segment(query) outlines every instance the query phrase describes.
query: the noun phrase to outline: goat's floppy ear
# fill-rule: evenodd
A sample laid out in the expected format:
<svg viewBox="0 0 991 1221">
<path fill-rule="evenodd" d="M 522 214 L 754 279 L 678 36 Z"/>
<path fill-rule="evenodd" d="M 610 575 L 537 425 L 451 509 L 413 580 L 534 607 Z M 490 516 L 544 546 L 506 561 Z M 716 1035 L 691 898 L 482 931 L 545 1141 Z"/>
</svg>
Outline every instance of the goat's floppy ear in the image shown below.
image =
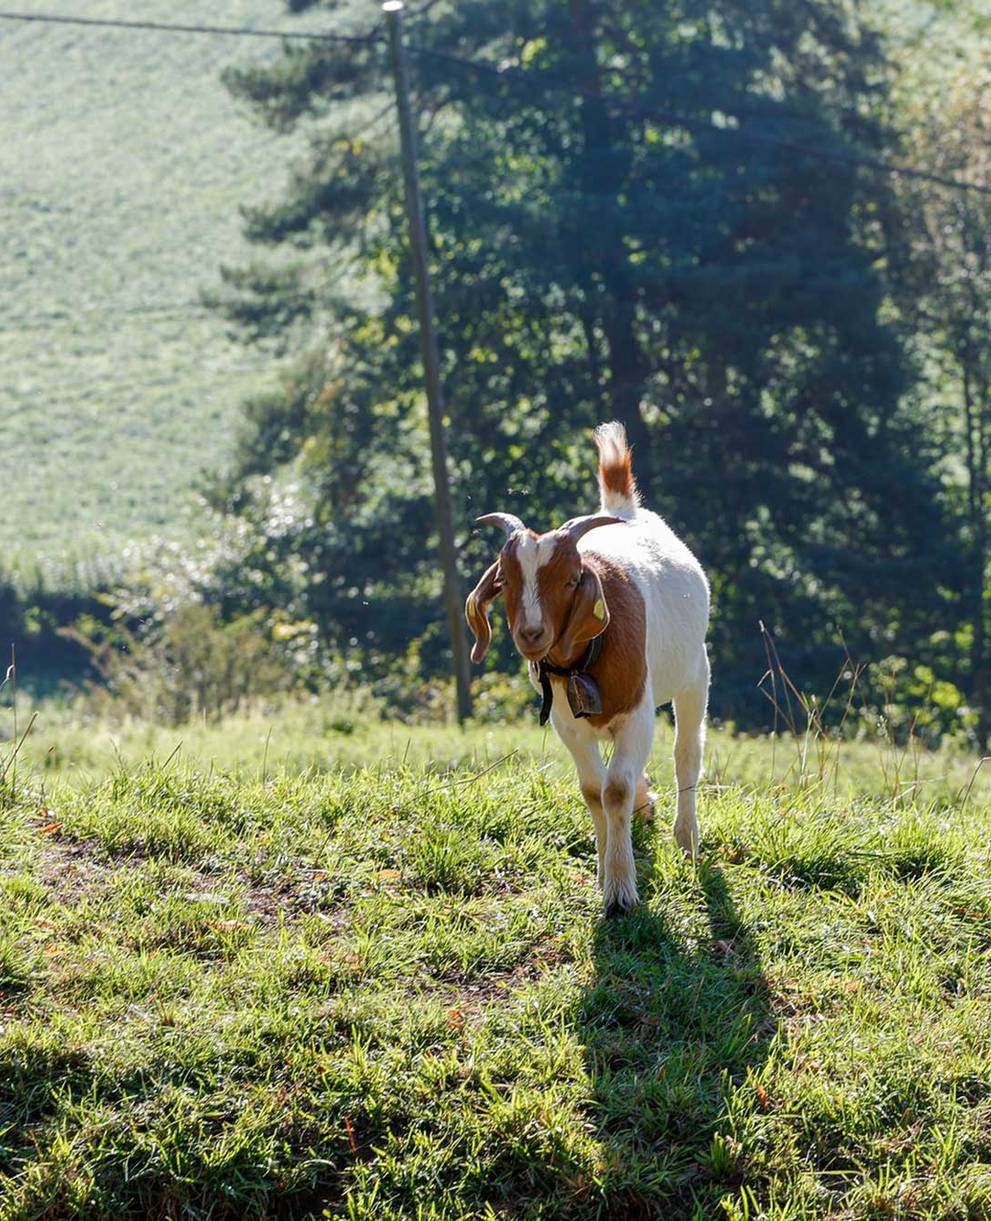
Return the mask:
<svg viewBox="0 0 991 1221">
<path fill-rule="evenodd" d="M 465 606 L 465 615 L 469 626 L 475 637 L 475 643 L 471 652 L 471 660 L 477 663 L 483 660 L 490 645 L 492 634 L 488 616 L 489 607 L 502 590 L 498 559 L 486 571 L 475 588 L 468 596 Z"/>
<path fill-rule="evenodd" d="M 571 659 L 579 646 L 601 634 L 608 625 L 610 616 L 601 581 L 597 573 L 585 566 L 576 590 L 571 611 L 558 645 L 558 651 L 567 659 Z"/>
</svg>

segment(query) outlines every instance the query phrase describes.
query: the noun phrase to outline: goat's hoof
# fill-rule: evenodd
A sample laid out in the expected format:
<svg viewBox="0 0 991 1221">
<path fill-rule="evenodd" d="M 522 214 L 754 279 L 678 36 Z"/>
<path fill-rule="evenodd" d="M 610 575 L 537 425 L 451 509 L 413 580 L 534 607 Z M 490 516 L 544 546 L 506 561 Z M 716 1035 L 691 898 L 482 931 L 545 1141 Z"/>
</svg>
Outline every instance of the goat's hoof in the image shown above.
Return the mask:
<svg viewBox="0 0 991 1221">
<path fill-rule="evenodd" d="M 699 853 L 699 840 L 698 829 L 689 827 L 684 828 L 676 824 L 675 831 L 675 840 L 685 857 L 692 862 L 697 862 Z"/>
<path fill-rule="evenodd" d="M 658 794 L 649 788 L 645 776 L 638 783 L 634 805 L 634 814 L 640 817 L 645 822 L 653 822 L 656 805 L 659 799 Z"/>
<path fill-rule="evenodd" d="M 613 887 L 607 887 L 603 902 L 603 910 L 606 918 L 611 918 L 628 914 L 639 903 L 639 896 L 635 885 L 633 882 Z"/>
<path fill-rule="evenodd" d="M 637 902 L 626 904 L 616 900 L 604 906 L 603 913 L 605 920 L 611 920 L 624 917 L 630 914 Z"/>
</svg>

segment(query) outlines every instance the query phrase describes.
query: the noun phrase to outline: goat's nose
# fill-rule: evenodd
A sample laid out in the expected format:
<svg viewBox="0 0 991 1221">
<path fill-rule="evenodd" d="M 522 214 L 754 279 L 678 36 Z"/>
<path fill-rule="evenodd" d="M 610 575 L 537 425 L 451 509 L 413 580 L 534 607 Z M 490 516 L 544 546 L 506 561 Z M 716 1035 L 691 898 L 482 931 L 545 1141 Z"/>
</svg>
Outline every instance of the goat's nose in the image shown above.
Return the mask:
<svg viewBox="0 0 991 1221">
<path fill-rule="evenodd" d="M 539 640 L 543 633 L 542 626 L 535 627 L 525 626 L 520 628 L 519 635 L 521 642 L 528 645 L 534 644 Z"/>
</svg>

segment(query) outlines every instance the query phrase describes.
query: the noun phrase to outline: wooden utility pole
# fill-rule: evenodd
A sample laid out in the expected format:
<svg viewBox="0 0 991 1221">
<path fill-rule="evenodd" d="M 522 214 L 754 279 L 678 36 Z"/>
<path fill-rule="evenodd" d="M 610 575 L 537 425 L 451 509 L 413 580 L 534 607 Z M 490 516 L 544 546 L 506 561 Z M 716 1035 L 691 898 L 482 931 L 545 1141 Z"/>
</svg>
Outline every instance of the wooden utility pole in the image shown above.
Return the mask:
<svg viewBox="0 0 991 1221">
<path fill-rule="evenodd" d="M 471 715 L 470 671 L 457 562 L 443 420 L 444 406 L 427 255 L 426 227 L 420 190 L 416 138 L 409 92 L 408 66 L 402 31 L 403 0 L 388 0 L 382 6 L 387 18 L 399 123 L 406 206 L 415 275 L 422 361 L 425 377 L 437 522 L 442 560 L 444 593 L 456 680 L 458 718 L 461 723 Z"/>
</svg>

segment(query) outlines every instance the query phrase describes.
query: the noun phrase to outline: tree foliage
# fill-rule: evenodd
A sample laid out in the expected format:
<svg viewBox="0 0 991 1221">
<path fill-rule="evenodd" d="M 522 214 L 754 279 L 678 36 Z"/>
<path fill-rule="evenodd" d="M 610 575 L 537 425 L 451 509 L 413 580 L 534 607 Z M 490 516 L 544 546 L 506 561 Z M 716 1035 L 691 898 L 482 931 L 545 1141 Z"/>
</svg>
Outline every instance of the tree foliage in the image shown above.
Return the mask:
<svg viewBox="0 0 991 1221">
<path fill-rule="evenodd" d="M 893 245 L 893 289 L 913 332 L 925 338 L 928 383 L 938 405 L 954 462 L 948 477 L 958 492 L 955 498 L 968 563 L 963 592 L 963 617 L 969 662 L 969 687 L 975 707 L 978 744 L 984 754 L 988 750 L 991 685 L 991 532 L 991 345 L 991 197 L 980 192 L 952 190 L 926 181 L 906 180 L 900 185 L 898 239 Z M 905 109 L 912 154 L 943 176 L 991 188 L 991 75 L 987 71 L 959 68 L 945 85 L 939 108 L 924 94 Z"/>
<path fill-rule="evenodd" d="M 651 0 L 464 0 L 456 6 L 428 4 L 410 29 L 447 400 L 451 462 L 466 568 L 488 562 L 494 543 L 469 531 L 476 512 L 510 508 L 540 530 L 594 504 L 588 428 L 612 416 L 627 424 L 646 497 L 696 548 L 714 580 L 717 710 L 740 719 L 754 715 L 763 657 L 757 620 L 774 628 L 801 681 L 824 683 L 842 656 L 839 640 L 861 657 L 920 650 L 961 578 L 958 553 L 940 534 L 941 498 L 934 436 L 910 395 L 911 361 L 885 313 L 881 265 L 893 203 L 888 180 L 857 167 L 846 155 L 888 151 L 884 58 L 879 37 L 835 0 L 688 0 L 660 6 Z M 278 203 L 246 213 L 252 239 L 293 259 L 229 272 L 222 306 L 250 340 L 309 350 L 280 393 L 249 404 L 237 473 L 215 499 L 250 516 L 261 478 L 291 467 L 306 489 L 308 526 L 293 531 L 292 552 L 306 564 L 305 612 L 335 644 L 386 656 L 421 638 L 424 667 L 444 666 L 414 305 L 393 128 L 387 123 L 388 77 L 383 44 L 292 46 L 275 65 L 230 73 L 227 84 L 276 130 L 305 130 L 309 150 Z M 352 276 L 352 291 L 341 292 L 342 268 Z"/>
</svg>

